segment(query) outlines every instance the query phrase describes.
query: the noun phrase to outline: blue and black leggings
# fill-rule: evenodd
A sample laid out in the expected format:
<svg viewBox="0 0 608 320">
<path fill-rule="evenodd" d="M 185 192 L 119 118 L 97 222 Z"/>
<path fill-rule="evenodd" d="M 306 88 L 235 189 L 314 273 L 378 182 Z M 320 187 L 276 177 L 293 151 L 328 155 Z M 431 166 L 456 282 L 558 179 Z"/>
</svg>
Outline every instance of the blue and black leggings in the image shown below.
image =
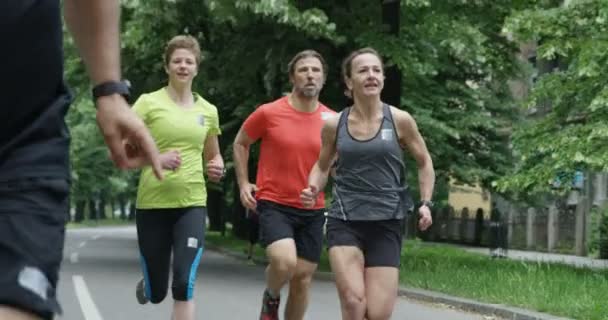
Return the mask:
<svg viewBox="0 0 608 320">
<path fill-rule="evenodd" d="M 146 297 L 153 303 L 159 303 L 165 298 L 168 288 L 171 255 L 173 251 L 173 275 L 172 292 L 174 300 L 187 301 L 192 299 L 197 270 L 204 248 L 204 238 L 206 214 L 206 207 L 189 207 L 187 208 L 163 209 L 137 209 L 136 214 L 136 222 L 139 246 L 141 254 L 141 264 L 144 277 Z"/>
</svg>

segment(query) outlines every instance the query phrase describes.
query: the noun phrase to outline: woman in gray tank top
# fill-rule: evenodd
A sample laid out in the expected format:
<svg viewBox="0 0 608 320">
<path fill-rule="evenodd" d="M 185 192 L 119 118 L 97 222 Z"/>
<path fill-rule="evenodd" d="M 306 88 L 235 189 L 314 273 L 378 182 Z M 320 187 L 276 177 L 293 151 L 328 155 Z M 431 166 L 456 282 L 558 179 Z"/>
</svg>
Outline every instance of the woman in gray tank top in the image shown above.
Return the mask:
<svg viewBox="0 0 608 320">
<path fill-rule="evenodd" d="M 414 120 L 408 113 L 383 103 L 379 98 L 384 84 L 383 64 L 378 53 L 369 47 L 354 52 L 345 59 L 342 70 L 346 85 L 354 102 L 353 106 L 345 109 L 339 116 L 328 120 L 322 130 L 322 147 L 319 158 L 309 175 L 309 187 L 302 191 L 301 198 L 305 206 L 313 205 L 318 191 L 324 189 L 332 160 L 337 157 L 337 162 L 333 190 L 333 198 L 327 223 L 327 237 L 331 267 L 336 276 L 336 285 L 340 296 L 343 319 L 360 320 L 365 318 L 371 320 L 390 319 L 397 295 L 404 214 L 413 208 L 404 180 L 403 148 L 407 149 L 416 161 L 419 175 L 421 204 L 419 208 L 419 228 L 425 231 L 432 223 L 430 208 L 435 176 L 431 158 Z"/>
</svg>

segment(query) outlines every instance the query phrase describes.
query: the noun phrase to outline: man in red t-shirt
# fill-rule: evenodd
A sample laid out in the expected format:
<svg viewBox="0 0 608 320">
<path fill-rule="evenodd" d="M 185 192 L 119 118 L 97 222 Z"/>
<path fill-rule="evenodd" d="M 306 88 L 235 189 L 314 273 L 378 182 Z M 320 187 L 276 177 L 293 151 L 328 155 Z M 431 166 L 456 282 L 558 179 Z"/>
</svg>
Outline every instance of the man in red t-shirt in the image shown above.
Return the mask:
<svg viewBox="0 0 608 320">
<path fill-rule="evenodd" d="M 295 55 L 288 66 L 292 92 L 286 96 L 257 108 L 246 120 L 238 133 L 234 143 L 234 159 L 241 201 L 245 207 L 259 213 L 260 241 L 265 248 L 269 263 L 266 273 L 267 287 L 264 294 L 260 320 L 277 320 L 281 288 L 289 281 L 289 295 L 285 313 L 285 320 L 303 319 L 308 303 L 308 293 L 312 277 L 321 255 L 325 214 L 324 195 L 320 191 L 315 205 L 310 208 L 303 208 L 300 198 L 300 191 L 308 186 L 308 175 L 319 155 L 321 144 L 320 133 L 325 120 L 336 113 L 320 103 L 318 98 L 325 81 L 325 62 L 320 54 L 312 50 L 305 50 Z M 260 154 L 255 185 L 248 180 L 247 164 L 249 156 L 249 146 L 261 138 Z"/>
</svg>

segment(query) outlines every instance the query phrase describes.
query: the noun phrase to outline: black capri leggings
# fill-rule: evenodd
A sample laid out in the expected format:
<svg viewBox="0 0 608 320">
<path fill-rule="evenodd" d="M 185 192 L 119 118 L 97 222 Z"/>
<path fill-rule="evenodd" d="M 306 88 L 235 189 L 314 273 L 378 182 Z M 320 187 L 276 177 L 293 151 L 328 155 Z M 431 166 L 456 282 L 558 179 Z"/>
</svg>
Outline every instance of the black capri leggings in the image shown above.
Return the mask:
<svg viewBox="0 0 608 320">
<path fill-rule="evenodd" d="M 197 270 L 204 248 L 204 238 L 206 214 L 206 207 L 190 207 L 186 208 L 164 209 L 137 209 L 136 214 L 136 221 L 138 240 L 141 256 L 141 265 L 145 283 L 145 295 L 153 303 L 159 303 L 166 297 L 168 286 L 171 254 L 173 250 L 173 275 L 172 292 L 174 300 L 185 301 L 192 299 Z"/>
</svg>

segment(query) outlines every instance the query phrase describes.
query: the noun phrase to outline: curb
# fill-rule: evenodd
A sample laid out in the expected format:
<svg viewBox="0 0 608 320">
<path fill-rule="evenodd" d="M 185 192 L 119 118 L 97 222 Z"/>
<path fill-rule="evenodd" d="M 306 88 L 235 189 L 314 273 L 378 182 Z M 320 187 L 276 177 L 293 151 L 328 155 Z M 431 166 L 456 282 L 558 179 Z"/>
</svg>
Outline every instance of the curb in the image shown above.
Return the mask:
<svg viewBox="0 0 608 320">
<path fill-rule="evenodd" d="M 438 304 L 444 304 L 466 311 L 478 313 L 484 315 L 491 315 L 499 317 L 506 320 L 573 320 L 570 318 L 565 318 L 519 308 L 498 304 L 494 304 L 484 303 L 469 299 L 461 298 L 437 292 L 414 288 L 400 287 L 398 292 L 399 296 L 405 297 L 414 300 Z M 248 260 L 245 254 L 226 249 L 212 244 L 206 243 L 207 250 L 215 251 L 221 254 L 240 260 Z M 330 272 L 316 271 L 313 278 L 322 281 L 334 281 L 334 275 Z M 267 264 L 267 260 L 263 258 L 253 258 L 253 262 L 257 265 L 263 265 Z"/>
<path fill-rule="evenodd" d="M 569 318 L 565 318 L 519 308 L 498 304 L 492 304 L 479 302 L 474 300 L 456 297 L 441 293 L 419 289 L 401 287 L 399 290 L 399 295 L 415 300 L 448 305 L 455 307 L 462 310 L 488 315 L 492 315 L 509 320 L 572 320 Z"/>
</svg>

